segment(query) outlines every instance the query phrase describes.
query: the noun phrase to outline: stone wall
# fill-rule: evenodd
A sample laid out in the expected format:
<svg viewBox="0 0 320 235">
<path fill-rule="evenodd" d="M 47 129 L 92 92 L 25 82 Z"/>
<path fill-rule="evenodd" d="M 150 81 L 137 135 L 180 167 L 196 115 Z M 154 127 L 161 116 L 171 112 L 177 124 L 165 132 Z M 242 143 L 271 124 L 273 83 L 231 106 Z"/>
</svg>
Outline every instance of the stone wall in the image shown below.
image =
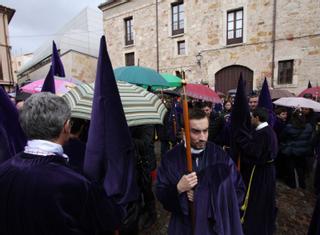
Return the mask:
<svg viewBox="0 0 320 235">
<path fill-rule="evenodd" d="M 267 77 L 271 86 L 272 69 L 273 29 L 273 18 L 274 0 L 227 0 L 221 1 L 199 0 L 190 0 L 184 1 L 185 13 L 185 25 L 184 34 L 176 36 L 171 36 L 171 4 L 174 0 L 158 0 L 159 28 L 159 64 L 160 72 L 166 72 L 173 73 L 178 70 L 185 70 L 188 78 L 191 82 L 209 81 L 210 86 L 214 86 L 215 74 L 223 68 L 232 65 L 240 65 L 245 66 L 254 71 L 254 89 L 261 87 L 262 80 Z M 319 80 L 320 68 L 320 3 L 316 0 L 277 0 L 275 50 L 274 88 L 285 88 L 297 93 L 306 88 L 309 79 L 314 86 Z M 125 3 L 109 9 L 104 8 L 104 29 L 106 34 L 108 47 L 112 62 L 114 67 L 125 66 L 124 54 L 128 52 L 134 52 L 136 65 L 146 66 L 156 69 L 156 6 L 154 0 L 132 0 Z M 226 45 L 226 23 L 227 11 L 243 7 L 244 21 L 243 43 L 234 45 Z M 278 60 L 294 60 L 293 84 L 277 85 L 278 69 Z M 129 47 L 124 46 L 124 18 L 133 16 L 134 45 Z M 177 55 L 177 43 L 180 39 L 186 41 L 186 55 Z M 201 66 L 196 62 L 196 55 L 200 51 L 202 55 Z"/>
</svg>

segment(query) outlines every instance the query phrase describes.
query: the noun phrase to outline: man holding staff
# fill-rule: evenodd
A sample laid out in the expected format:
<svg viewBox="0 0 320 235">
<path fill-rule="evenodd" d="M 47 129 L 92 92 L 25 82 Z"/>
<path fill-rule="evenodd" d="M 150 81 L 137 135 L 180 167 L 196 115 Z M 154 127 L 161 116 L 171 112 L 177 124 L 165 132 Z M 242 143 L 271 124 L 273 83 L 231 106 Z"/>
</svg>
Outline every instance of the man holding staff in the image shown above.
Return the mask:
<svg viewBox="0 0 320 235">
<path fill-rule="evenodd" d="M 242 201 L 245 189 L 241 177 L 232 160 L 220 147 L 213 143 L 207 141 L 209 121 L 204 111 L 198 109 L 194 109 L 189 112 L 190 134 L 190 138 L 193 172 L 187 174 L 186 144 L 182 143 L 176 146 L 164 156 L 158 169 L 158 175 L 156 189 L 156 193 L 157 197 L 164 207 L 164 208 L 172 213 L 167 234 L 222 234 L 243 235 L 242 231 L 239 213 L 239 207 Z M 188 207 L 188 201 L 193 202 L 194 215 Z"/>
</svg>

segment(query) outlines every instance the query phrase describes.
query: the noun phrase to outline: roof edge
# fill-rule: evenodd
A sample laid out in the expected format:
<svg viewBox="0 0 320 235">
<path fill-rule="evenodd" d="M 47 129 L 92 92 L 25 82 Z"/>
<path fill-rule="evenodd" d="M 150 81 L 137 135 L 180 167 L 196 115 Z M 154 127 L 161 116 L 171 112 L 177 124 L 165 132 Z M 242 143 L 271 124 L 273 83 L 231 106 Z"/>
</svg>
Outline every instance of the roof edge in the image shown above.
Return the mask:
<svg viewBox="0 0 320 235">
<path fill-rule="evenodd" d="M 99 5 L 98 8 L 102 11 L 104 11 L 118 6 L 126 3 L 130 1 L 131 0 L 107 0 L 106 2 Z"/>
<path fill-rule="evenodd" d="M 4 14 L 8 15 L 8 22 L 9 24 L 12 18 L 15 13 L 16 10 L 2 5 L 0 5 L 0 12 L 4 13 Z"/>
</svg>

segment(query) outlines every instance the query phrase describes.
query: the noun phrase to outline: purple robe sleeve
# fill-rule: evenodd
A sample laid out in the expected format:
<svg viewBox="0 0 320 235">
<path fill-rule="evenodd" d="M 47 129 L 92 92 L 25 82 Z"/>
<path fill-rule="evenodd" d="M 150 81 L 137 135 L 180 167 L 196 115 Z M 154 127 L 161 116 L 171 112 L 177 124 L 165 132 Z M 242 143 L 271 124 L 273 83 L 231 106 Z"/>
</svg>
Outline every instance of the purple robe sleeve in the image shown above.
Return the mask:
<svg viewBox="0 0 320 235">
<path fill-rule="evenodd" d="M 240 131 L 237 136 L 236 139 L 241 149 L 248 160 L 256 164 L 265 164 L 266 162 L 275 158 L 278 151 L 277 140 L 276 136 L 274 132 L 270 126 L 269 126 L 257 131 L 256 131 L 251 135 L 243 131 Z"/>
<path fill-rule="evenodd" d="M 181 214 L 181 213 L 187 215 L 188 213 L 188 203 L 186 193 L 179 194 L 177 190 L 177 185 L 180 179 L 177 173 L 178 170 L 173 171 L 173 167 L 169 161 L 166 155 L 162 160 L 161 164 L 158 169 L 157 178 L 156 195 L 158 199 L 162 204 L 165 209 L 171 212 Z"/>
</svg>

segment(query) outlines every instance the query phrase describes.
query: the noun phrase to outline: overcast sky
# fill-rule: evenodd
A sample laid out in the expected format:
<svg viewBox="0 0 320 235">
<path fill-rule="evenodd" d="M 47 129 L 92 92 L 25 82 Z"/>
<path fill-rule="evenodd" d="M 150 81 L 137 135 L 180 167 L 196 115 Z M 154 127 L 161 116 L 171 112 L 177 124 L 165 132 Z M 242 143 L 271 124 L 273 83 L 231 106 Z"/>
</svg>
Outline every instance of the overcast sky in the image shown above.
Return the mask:
<svg viewBox="0 0 320 235">
<path fill-rule="evenodd" d="M 0 0 L 0 5 L 15 9 L 16 11 L 9 25 L 9 36 L 10 44 L 12 47 L 12 52 L 14 55 L 32 52 L 42 45 L 42 43 L 50 39 L 54 33 L 55 33 L 61 28 L 82 10 L 88 6 L 95 8 L 101 3 L 106 1 L 103 0 Z"/>
</svg>

